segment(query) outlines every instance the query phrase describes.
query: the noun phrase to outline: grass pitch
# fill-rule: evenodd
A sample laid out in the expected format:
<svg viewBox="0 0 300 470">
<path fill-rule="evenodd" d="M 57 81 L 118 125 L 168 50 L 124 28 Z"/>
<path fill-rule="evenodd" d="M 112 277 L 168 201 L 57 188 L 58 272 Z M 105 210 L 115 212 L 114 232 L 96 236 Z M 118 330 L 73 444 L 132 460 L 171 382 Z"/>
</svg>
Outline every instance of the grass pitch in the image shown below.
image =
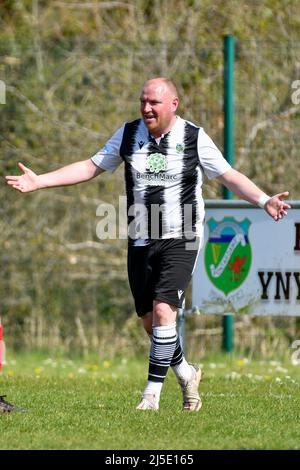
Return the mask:
<svg viewBox="0 0 300 470">
<path fill-rule="evenodd" d="M 136 411 L 135 407 L 139 400 L 147 375 L 147 365 L 145 360 L 72 360 L 64 358 L 52 358 L 36 354 L 24 354 L 11 358 L 0 374 L 0 395 L 7 395 L 6 399 L 16 405 L 28 408 L 28 413 L 0 414 L 0 428 L 1 432 L 0 449 L 60 449 L 151 450 L 236 449 L 299 449 L 300 395 L 300 365 L 293 366 L 290 362 L 248 360 L 244 358 L 221 356 L 203 361 L 204 377 L 201 387 L 203 406 L 200 412 L 187 414 L 181 411 L 181 392 L 170 370 L 163 389 L 159 412 Z"/>
</svg>

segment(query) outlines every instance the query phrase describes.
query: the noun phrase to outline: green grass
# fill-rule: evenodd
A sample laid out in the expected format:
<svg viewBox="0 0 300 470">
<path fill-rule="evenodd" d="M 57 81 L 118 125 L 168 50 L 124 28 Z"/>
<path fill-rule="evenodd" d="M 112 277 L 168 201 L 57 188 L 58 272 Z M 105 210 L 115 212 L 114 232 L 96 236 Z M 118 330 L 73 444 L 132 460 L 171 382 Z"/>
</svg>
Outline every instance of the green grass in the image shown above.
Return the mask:
<svg viewBox="0 0 300 470">
<path fill-rule="evenodd" d="M 300 389 L 300 365 L 294 367 L 288 362 L 256 361 L 224 356 L 203 361 L 205 374 L 201 388 L 204 408 L 198 413 L 185 414 L 181 410 L 181 395 L 172 373 L 168 375 L 162 394 L 160 411 L 156 412 L 135 411 L 147 374 L 147 366 L 144 360 L 129 360 L 109 361 L 52 359 L 36 354 L 18 355 L 6 365 L 0 375 L 0 394 L 7 394 L 7 400 L 30 409 L 27 413 L 0 414 L 0 428 L 1 432 L 0 449 L 104 449 L 108 450 L 127 449 L 167 450 L 222 449 L 299 449 Z"/>
</svg>

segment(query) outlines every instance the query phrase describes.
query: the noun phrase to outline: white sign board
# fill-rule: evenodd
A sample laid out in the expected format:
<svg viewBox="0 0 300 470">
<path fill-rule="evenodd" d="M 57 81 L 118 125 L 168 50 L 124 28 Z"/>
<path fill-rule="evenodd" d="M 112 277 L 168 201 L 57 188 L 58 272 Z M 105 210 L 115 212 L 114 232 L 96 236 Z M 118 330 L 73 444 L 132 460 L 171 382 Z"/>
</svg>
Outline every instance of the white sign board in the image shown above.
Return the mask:
<svg viewBox="0 0 300 470">
<path fill-rule="evenodd" d="M 251 315 L 267 315 L 300 316 L 300 201 L 290 201 L 292 208 L 284 219 L 277 222 L 273 221 L 262 209 L 254 207 L 244 201 L 206 201 L 205 237 L 203 247 L 199 255 L 192 282 L 192 299 L 193 307 L 197 307 L 201 313 L 210 314 L 224 314 L 243 313 Z"/>
</svg>

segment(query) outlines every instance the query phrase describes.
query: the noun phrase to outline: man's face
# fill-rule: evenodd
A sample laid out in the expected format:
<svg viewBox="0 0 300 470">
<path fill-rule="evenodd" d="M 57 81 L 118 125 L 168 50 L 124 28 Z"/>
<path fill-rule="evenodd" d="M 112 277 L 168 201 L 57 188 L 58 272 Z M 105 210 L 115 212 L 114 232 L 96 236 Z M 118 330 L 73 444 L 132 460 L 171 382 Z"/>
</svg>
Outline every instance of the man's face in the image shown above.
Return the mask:
<svg viewBox="0 0 300 470">
<path fill-rule="evenodd" d="M 178 99 L 172 92 L 166 84 L 157 80 L 153 80 L 146 83 L 142 91 L 140 99 L 140 108 L 143 119 L 150 133 L 155 137 L 159 137 L 169 131 L 175 118 L 175 113 L 178 106 Z"/>
</svg>

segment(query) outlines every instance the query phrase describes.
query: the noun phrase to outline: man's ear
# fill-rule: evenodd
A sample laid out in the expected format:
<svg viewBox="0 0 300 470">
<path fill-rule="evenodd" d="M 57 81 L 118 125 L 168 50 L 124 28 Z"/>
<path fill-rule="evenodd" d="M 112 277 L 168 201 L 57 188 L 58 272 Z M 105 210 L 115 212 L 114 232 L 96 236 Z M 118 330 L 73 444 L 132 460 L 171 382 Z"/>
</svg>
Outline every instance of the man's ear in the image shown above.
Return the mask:
<svg viewBox="0 0 300 470">
<path fill-rule="evenodd" d="M 179 104 L 179 99 L 178 97 L 174 97 L 173 101 L 172 102 L 174 113 L 177 109 Z"/>
</svg>

